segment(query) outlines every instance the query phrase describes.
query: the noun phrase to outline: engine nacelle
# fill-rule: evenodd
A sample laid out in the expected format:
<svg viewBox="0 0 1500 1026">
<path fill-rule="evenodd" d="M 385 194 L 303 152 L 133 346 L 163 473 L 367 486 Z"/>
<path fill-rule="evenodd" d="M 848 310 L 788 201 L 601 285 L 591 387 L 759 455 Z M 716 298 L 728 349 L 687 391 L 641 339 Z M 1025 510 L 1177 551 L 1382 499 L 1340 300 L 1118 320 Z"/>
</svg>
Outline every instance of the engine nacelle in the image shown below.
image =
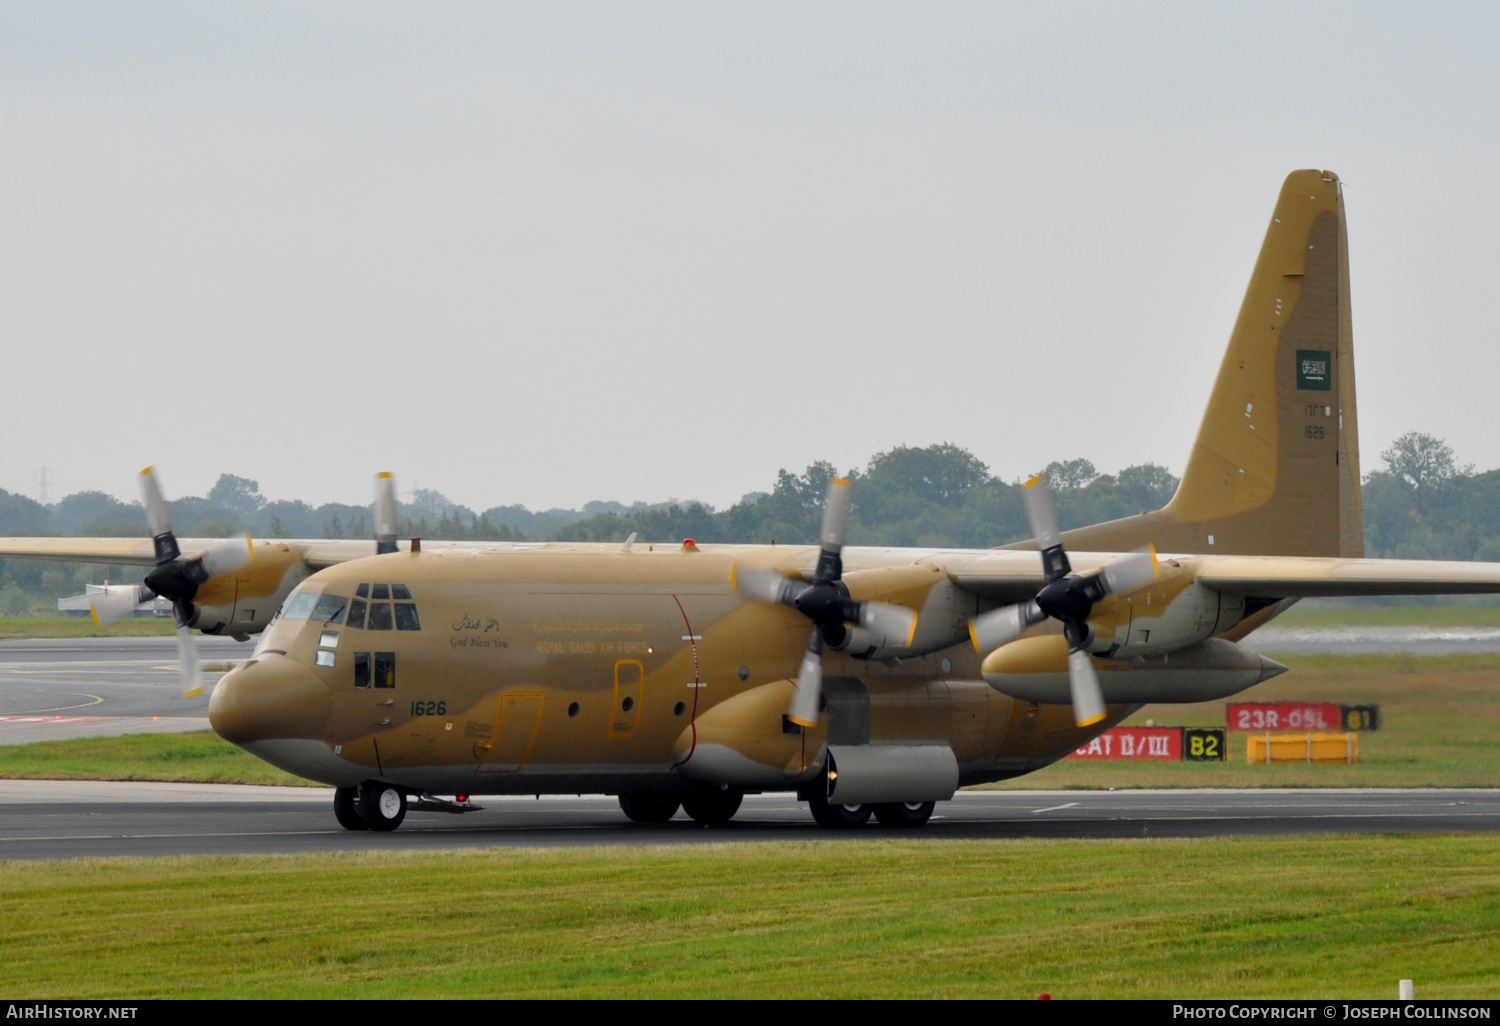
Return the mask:
<svg viewBox="0 0 1500 1026">
<path fill-rule="evenodd" d="M 1187 703 L 1214 700 L 1232 695 L 1286 671 L 1286 666 L 1223 639 L 1210 638 L 1196 644 L 1159 655 L 1123 659 L 1094 659 L 1094 665 L 1106 704 Z M 1001 647 L 984 660 L 981 671 L 986 682 L 1005 695 L 1025 701 L 1053 704 L 1071 704 L 1067 642 L 1060 634 L 1021 639 Z"/>
<path fill-rule="evenodd" d="M 256 541 L 253 546 L 253 561 L 241 570 L 209 579 L 199 586 L 192 603 L 194 612 L 189 625 L 207 634 L 241 636 L 259 633 L 268 625 L 289 593 L 311 573 L 300 552 L 281 542 Z"/>
<path fill-rule="evenodd" d="M 843 625 L 844 636 L 829 641 L 829 647 L 857 659 L 870 660 L 904 659 L 936 652 L 967 639 L 967 623 L 975 610 L 972 596 L 958 588 L 936 565 L 919 565 L 856 571 L 846 574 L 845 581 L 854 599 L 893 602 L 916 610 L 918 614 L 913 633 L 900 637 L 891 637 L 861 626 Z"/>
<path fill-rule="evenodd" d="M 1158 655 L 1179 650 L 1206 640 L 1238 623 L 1244 617 L 1244 596 L 1227 595 L 1193 581 L 1186 583 L 1170 577 L 1120 603 L 1112 633 L 1105 623 L 1087 647 L 1092 653 L 1118 659 Z"/>
</svg>

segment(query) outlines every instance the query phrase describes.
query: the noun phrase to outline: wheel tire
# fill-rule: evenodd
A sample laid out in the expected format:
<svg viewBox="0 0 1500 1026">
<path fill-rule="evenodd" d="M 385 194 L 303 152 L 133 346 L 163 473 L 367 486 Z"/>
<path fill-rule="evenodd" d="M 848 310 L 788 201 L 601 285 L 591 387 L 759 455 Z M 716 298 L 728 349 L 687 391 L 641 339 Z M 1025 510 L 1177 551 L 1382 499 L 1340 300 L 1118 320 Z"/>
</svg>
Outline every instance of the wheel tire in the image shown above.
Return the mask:
<svg viewBox="0 0 1500 1026">
<path fill-rule="evenodd" d="M 914 829 L 924 826 L 933 814 L 936 802 L 928 802 L 877 804 L 873 809 L 875 817 L 882 826 L 891 829 Z"/>
<path fill-rule="evenodd" d="M 374 782 L 367 782 L 360 786 L 358 803 L 360 814 L 368 829 L 383 832 L 394 831 L 403 821 L 407 808 L 406 796 L 400 789 L 391 786 Z"/>
<path fill-rule="evenodd" d="M 815 793 L 809 799 L 810 810 L 816 823 L 826 829 L 852 829 L 860 827 L 867 823 L 872 813 L 872 807 L 868 805 L 850 805 L 830 804 L 826 797 Z"/>
<path fill-rule="evenodd" d="M 687 798 L 682 801 L 682 807 L 693 820 L 706 825 L 721 825 L 730 821 L 740 808 L 743 798 L 742 793 L 731 791 L 723 791 L 712 795 Z"/>
<path fill-rule="evenodd" d="M 622 810 L 628 818 L 634 822 L 646 824 L 664 824 L 671 820 L 681 806 L 678 800 L 651 795 L 620 795 L 618 800 Z"/>
<path fill-rule="evenodd" d="M 363 831 L 369 829 L 360 812 L 357 797 L 357 789 L 353 787 L 342 787 L 335 791 L 333 807 L 336 819 L 344 829 L 352 831 Z"/>
</svg>

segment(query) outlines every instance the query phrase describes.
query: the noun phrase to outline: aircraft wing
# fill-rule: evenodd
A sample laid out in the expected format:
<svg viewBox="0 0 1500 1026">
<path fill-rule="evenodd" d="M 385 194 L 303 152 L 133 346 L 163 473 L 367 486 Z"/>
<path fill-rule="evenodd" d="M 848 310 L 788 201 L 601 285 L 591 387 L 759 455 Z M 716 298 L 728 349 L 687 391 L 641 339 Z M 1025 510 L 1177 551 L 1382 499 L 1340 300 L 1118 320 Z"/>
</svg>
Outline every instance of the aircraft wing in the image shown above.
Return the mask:
<svg viewBox="0 0 1500 1026">
<path fill-rule="evenodd" d="M 1180 558 L 1183 565 L 1195 574 L 1200 583 L 1225 593 L 1264 598 L 1297 598 L 1353 596 L 1500 593 L 1500 563 L 1382 559 L 1320 558 L 1314 557 L 1194 556 Z"/>
<path fill-rule="evenodd" d="M 1164 573 L 1179 565 L 1201 584 L 1226 593 L 1267 599 L 1353 596 L 1500 593 L 1500 563 L 1319 557 L 1160 555 Z M 965 559 L 946 558 L 949 554 L 934 554 L 933 560 L 943 565 L 956 585 L 1001 603 L 1030 600 L 1045 583 L 1037 552 L 991 550 Z M 1086 575 L 1121 557 L 1117 553 L 1068 553 L 1075 572 Z"/>
<path fill-rule="evenodd" d="M 154 546 L 150 538 L 41 537 L 37 538 L 0 538 L 0 559 L 9 558 L 38 559 L 75 562 L 153 566 L 155 562 Z M 182 540 L 183 552 L 199 553 L 207 545 L 203 541 Z"/>
</svg>

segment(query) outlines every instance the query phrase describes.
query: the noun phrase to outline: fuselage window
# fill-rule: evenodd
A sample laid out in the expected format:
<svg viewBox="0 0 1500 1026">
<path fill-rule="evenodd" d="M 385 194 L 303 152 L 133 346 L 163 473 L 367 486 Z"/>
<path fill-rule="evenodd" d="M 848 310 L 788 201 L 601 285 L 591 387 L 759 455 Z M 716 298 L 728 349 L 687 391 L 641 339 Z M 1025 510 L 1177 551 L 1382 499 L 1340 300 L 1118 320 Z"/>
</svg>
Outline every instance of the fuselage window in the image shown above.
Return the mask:
<svg viewBox="0 0 1500 1026">
<path fill-rule="evenodd" d="M 374 657 L 374 687 L 379 688 L 395 688 L 395 679 L 396 655 L 391 652 L 375 652 Z"/>
<path fill-rule="evenodd" d="M 348 620 L 347 624 L 350 628 L 363 629 L 365 625 L 367 603 L 357 598 L 351 601 L 348 613 Z"/>
<path fill-rule="evenodd" d="M 395 618 L 397 629 L 405 631 L 416 631 L 420 630 L 418 614 L 414 604 L 407 602 L 396 602 L 394 606 Z"/>
<path fill-rule="evenodd" d="M 372 590 L 372 598 L 376 600 L 390 600 L 389 586 L 385 584 L 374 584 Z"/>
<path fill-rule="evenodd" d="M 392 587 L 392 595 L 395 600 L 411 600 L 412 598 L 408 588 L 402 584 L 394 584 Z"/>
<path fill-rule="evenodd" d="M 369 597 L 369 583 L 362 583 L 358 585 L 355 593 L 357 597 L 364 598 Z"/>
<path fill-rule="evenodd" d="M 349 600 L 342 596 L 324 594 L 318 601 L 311 615 L 311 619 L 324 622 L 325 624 L 334 625 L 342 623 L 347 605 Z"/>
<path fill-rule="evenodd" d="M 359 689 L 367 689 L 371 687 L 371 654 L 367 652 L 355 652 L 354 657 L 354 675 L 355 687 Z"/>
<path fill-rule="evenodd" d="M 366 629 L 372 630 L 391 630 L 393 626 L 391 603 L 387 602 L 374 602 L 370 605 Z"/>
<path fill-rule="evenodd" d="M 307 619 L 318 602 L 321 593 L 316 590 L 302 592 L 294 593 L 284 606 L 280 617 L 287 620 L 296 620 Z"/>
</svg>

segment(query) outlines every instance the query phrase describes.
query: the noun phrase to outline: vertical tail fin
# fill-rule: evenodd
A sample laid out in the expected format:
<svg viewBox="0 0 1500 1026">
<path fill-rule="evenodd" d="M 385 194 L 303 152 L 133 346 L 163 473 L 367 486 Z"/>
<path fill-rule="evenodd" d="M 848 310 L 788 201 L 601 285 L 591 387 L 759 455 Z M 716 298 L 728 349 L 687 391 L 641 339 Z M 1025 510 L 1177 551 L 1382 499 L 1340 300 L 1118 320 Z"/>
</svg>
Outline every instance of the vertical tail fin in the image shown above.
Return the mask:
<svg viewBox="0 0 1500 1026">
<path fill-rule="evenodd" d="M 1331 171 L 1294 171 L 1285 181 L 1178 491 L 1162 510 L 1065 533 L 1069 548 L 1116 551 L 1151 542 L 1167 552 L 1339 556 L 1364 555 L 1345 209 L 1340 182 Z"/>
</svg>

